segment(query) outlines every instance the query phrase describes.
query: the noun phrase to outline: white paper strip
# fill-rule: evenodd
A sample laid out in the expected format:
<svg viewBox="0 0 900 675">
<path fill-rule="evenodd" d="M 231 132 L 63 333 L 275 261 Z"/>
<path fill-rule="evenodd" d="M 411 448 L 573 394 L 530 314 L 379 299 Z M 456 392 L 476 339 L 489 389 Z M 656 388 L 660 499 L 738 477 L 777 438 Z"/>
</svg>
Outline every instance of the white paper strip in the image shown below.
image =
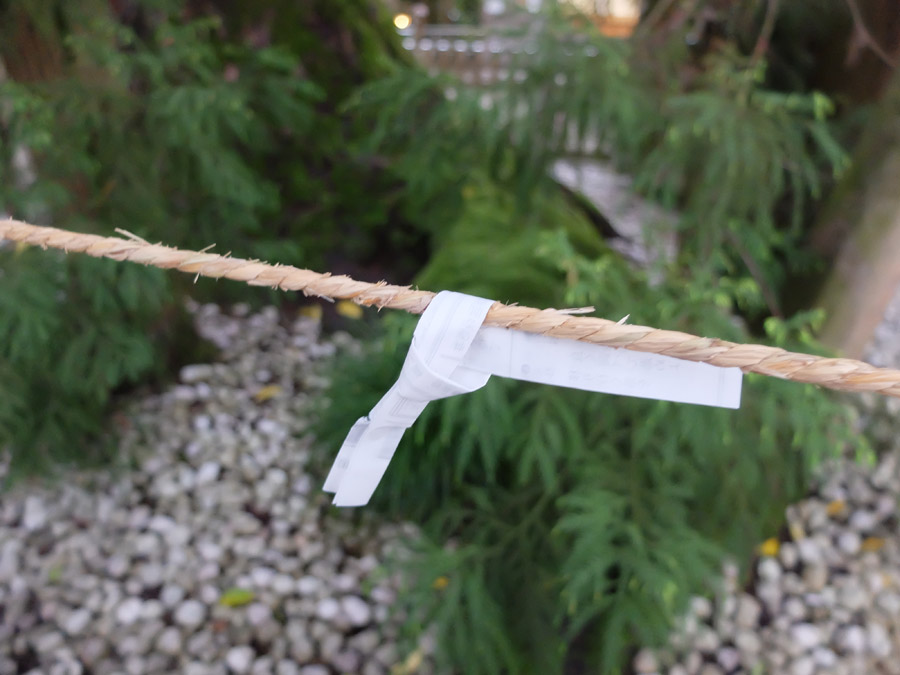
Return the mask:
<svg viewBox="0 0 900 675">
<path fill-rule="evenodd" d="M 533 382 L 597 392 L 736 409 L 740 407 L 742 372 L 737 368 L 723 368 L 660 355 L 604 346 L 493 327 L 482 327 L 466 356 L 465 364 L 471 368 L 495 375 Z"/>
<path fill-rule="evenodd" d="M 492 374 L 526 381 L 606 393 L 722 407 L 739 408 L 743 373 L 738 368 L 722 368 L 663 356 L 578 342 L 481 325 L 493 301 L 457 293 L 443 292 L 436 295 L 418 322 L 409 352 L 396 383 L 365 418 L 360 418 L 349 431 L 323 488 L 335 493 L 334 504 L 341 506 L 366 505 L 381 480 L 405 430 L 413 424 L 429 401 L 470 392 L 484 386 Z"/>
</svg>

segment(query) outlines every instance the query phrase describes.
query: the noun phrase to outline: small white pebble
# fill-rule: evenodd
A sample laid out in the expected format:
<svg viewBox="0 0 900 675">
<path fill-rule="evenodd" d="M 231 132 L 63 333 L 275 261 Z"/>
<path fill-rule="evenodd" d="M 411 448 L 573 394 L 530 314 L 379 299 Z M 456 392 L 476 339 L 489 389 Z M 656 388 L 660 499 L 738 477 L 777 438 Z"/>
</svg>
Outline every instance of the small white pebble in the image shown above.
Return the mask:
<svg viewBox="0 0 900 675">
<path fill-rule="evenodd" d="M 228 650 L 225 660 L 231 671 L 237 674 L 248 673 L 252 665 L 255 654 L 254 650 L 248 646 L 237 646 Z"/>
</svg>

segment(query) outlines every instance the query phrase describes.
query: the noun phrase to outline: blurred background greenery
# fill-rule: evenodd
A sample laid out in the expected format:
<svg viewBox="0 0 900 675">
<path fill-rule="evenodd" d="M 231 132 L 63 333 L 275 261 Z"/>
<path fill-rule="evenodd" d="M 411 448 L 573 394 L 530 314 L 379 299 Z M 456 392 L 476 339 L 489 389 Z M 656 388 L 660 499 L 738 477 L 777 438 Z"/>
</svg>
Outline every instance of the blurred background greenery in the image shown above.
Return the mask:
<svg viewBox="0 0 900 675">
<path fill-rule="evenodd" d="M 213 242 L 237 255 L 539 306 L 597 306 L 602 316 L 740 341 L 758 341 L 818 353 L 817 331 L 831 348 L 858 356 L 883 308 L 858 299 L 890 297 L 892 282 L 879 257 L 899 209 L 895 162 L 900 100 L 897 17 L 886 0 L 701 0 L 697 2 L 389 2 L 354 0 L 172 2 L 168 0 L 0 1 L 0 210 L 32 222 L 106 235 L 119 227 L 151 240 L 199 250 Z M 464 673 L 618 673 L 634 645 L 658 642 L 688 595 L 706 590 L 726 553 L 746 562 L 755 544 L 779 529 L 786 504 L 804 494 L 812 469 L 826 457 L 867 447 L 846 404 L 814 388 L 750 377 L 739 413 L 619 398 L 497 380 L 473 395 L 432 404 L 403 443 L 377 496 L 377 509 L 422 524 L 425 536 L 410 565 L 407 605 L 410 633 L 435 625 L 444 666 Z M 109 414 L 117 395 L 166 382 L 181 364 L 212 356 L 191 330 L 183 300 L 273 303 L 292 313 L 302 300 L 236 284 L 204 282 L 137 266 L 0 246 L 0 444 L 18 475 L 110 460 L 116 449 Z M 316 412 L 323 467 L 329 462 L 353 420 L 366 412 L 397 376 L 415 322 L 409 316 L 373 320 L 362 358 L 344 354 L 333 363 L 334 396 Z M 616 214 L 557 180 L 559 162 L 598 162 L 628 177 L 634 191 L 669 215 L 646 228 L 642 264 L 622 255 Z"/>
</svg>

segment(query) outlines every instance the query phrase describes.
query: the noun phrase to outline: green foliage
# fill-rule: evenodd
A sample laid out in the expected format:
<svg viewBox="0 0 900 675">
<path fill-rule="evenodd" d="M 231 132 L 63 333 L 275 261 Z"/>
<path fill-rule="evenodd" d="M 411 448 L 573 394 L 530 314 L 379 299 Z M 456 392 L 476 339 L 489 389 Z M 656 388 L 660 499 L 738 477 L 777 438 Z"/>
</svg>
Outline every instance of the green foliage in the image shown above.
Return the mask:
<svg viewBox="0 0 900 675">
<path fill-rule="evenodd" d="M 381 195 L 395 188 L 396 180 L 349 153 L 348 131 L 360 123 L 336 115 L 335 82 L 304 79 L 299 55 L 280 44 L 259 48 L 229 37 L 217 17 L 183 21 L 181 3 L 153 2 L 139 8 L 144 19 L 131 26 L 115 20 L 105 2 L 82 12 L 60 14 L 57 23 L 43 21 L 45 6 L 31 8 L 43 37 L 65 51 L 64 70 L 39 82 L 0 81 L 0 210 L 33 222 L 111 235 L 117 227 L 154 241 L 199 250 L 217 242 L 221 251 L 302 266 L 325 267 L 325 256 L 342 252 L 350 260 L 369 256 L 381 240 L 373 232 L 392 216 Z M 2 249 L 0 257 L 0 449 L 12 448 L 14 468 L 33 469 L 49 458 L 73 459 L 106 452 L 87 443 L 99 435 L 112 393 L 163 374 L 198 350 L 197 339 L 178 334 L 189 328 L 180 306 L 187 288 L 197 299 L 282 301 L 286 296 L 236 284 L 192 283 L 192 278 L 81 257 Z M 368 51 L 376 50 L 373 25 L 335 26 L 335 30 L 363 30 Z M 298 39 L 321 28 L 317 25 L 293 25 L 291 36 Z M 18 25 L 0 12 L 0 40 Z"/>
<path fill-rule="evenodd" d="M 453 290 L 494 298 L 506 302 L 518 302 L 527 297 L 537 306 L 550 306 L 557 299 L 561 277 L 560 270 L 551 259 L 534 259 L 535 251 L 541 247 L 548 228 L 563 227 L 580 252 L 594 256 L 607 248 L 595 229 L 580 214 L 576 208 L 557 197 L 538 195 L 533 200 L 533 210 L 528 214 L 518 214 L 514 196 L 493 186 L 489 181 L 470 178 L 464 188 L 461 212 L 453 225 L 434 235 L 434 253 L 417 277 L 417 282 L 424 288 L 436 291 Z M 521 265 L 523 260 L 531 260 L 527 275 L 523 275 Z"/>
<path fill-rule="evenodd" d="M 667 77 L 632 44 L 581 34 L 551 16 L 510 71 L 516 75 L 489 95 L 397 66 L 396 49 L 369 2 L 277 2 L 298 19 L 278 21 L 275 46 L 255 49 L 228 37 L 260 15 L 250 3 L 218 21 L 181 21 L 174 2 L 153 2 L 152 20 L 139 31 L 108 21 L 82 23 L 65 44 L 71 78 L 0 86 L 0 204 L 4 210 L 64 227 L 109 233 L 114 227 L 195 249 L 209 244 L 284 263 L 321 266 L 332 254 L 366 264 L 381 250 L 400 250 L 393 277 L 419 269 L 418 283 L 538 306 L 597 305 L 604 315 L 745 342 L 749 336 L 731 314 L 760 305 L 761 287 L 781 279 L 784 257 L 796 258 L 799 214 L 842 158 L 826 126 L 827 101 L 814 95 L 792 96 L 765 90 L 758 67 L 726 52 L 712 58 L 701 77 Z M 412 628 L 435 626 L 445 664 L 464 673 L 615 672 L 634 643 L 658 641 L 687 595 L 703 590 L 724 551 L 741 556 L 779 524 L 784 504 L 802 492 L 811 466 L 842 448 L 851 430 L 846 412 L 818 390 L 748 377 L 743 409 L 734 412 L 542 387 L 496 379 L 474 394 L 432 404 L 404 440 L 376 500 L 388 514 L 423 522 L 426 533 L 403 598 Z M 165 365 L 185 278 L 77 256 L 59 261 L 33 250 L 2 249 L 0 261 L 0 447 L 12 447 L 15 467 L 86 454 L 84 438 L 99 435 L 111 393 L 141 381 Z M 642 191 L 681 212 L 681 258 L 652 284 L 609 252 L 575 207 L 563 202 L 547 177 L 549 164 L 585 144 L 631 173 Z M 366 356 L 338 363 L 331 404 L 321 414 L 320 435 L 330 458 L 353 420 L 370 408 L 396 377 L 411 335 L 412 319 L 394 316 Z M 769 323 L 772 340 L 789 347 L 806 329 L 793 320 Z M 198 287 L 206 297 L 233 298 L 248 291 L 223 285 Z M 36 176 L 12 162 L 20 147 L 32 152 Z M 351 86 L 377 77 L 345 106 L 338 105 Z M 416 256 L 425 241 L 436 250 L 427 263 Z"/>
<path fill-rule="evenodd" d="M 785 277 L 787 266 L 808 261 L 800 246 L 804 209 L 845 160 L 827 125 L 830 103 L 819 94 L 787 94 L 765 89 L 763 66 L 726 49 L 710 56 L 698 74 L 693 64 L 648 61 L 646 46 L 577 33 L 553 16 L 526 37 L 533 47 L 509 66 L 510 80 L 487 91 L 464 88 L 450 78 L 403 72 L 361 88 L 351 106 L 379 120 L 366 147 L 388 155 L 417 197 L 406 204 L 418 218 L 429 214 L 436 251 L 416 281 L 432 290 L 448 289 L 535 306 L 597 306 L 603 316 L 741 342 L 755 341 L 734 313 L 757 314 Z M 476 393 L 432 403 L 403 440 L 374 502 L 390 515 L 422 522 L 427 538 L 410 565 L 410 587 L 404 595 L 413 633 L 430 624 L 437 632 L 444 664 L 458 673 L 621 672 L 630 648 L 663 641 L 673 617 L 691 594 L 707 591 L 725 553 L 746 561 L 755 545 L 781 527 L 785 505 L 804 493 L 812 467 L 858 440 L 848 411 L 820 390 L 749 375 L 740 412 L 601 395 L 495 379 Z M 655 270 L 653 284 L 606 249 L 580 213 L 564 205 L 548 177 L 551 162 L 583 150 L 606 158 L 630 173 L 642 193 L 679 212 L 679 257 Z M 396 377 L 407 349 L 414 321 L 390 316 L 383 340 L 358 358 L 337 363 L 331 403 L 322 411 L 318 429 L 329 460 L 355 419 L 371 408 Z M 770 343 L 814 352 L 807 317 L 764 321 Z"/>
<path fill-rule="evenodd" d="M 584 153 L 606 159 L 632 175 L 637 191 L 679 213 L 678 231 L 686 272 L 747 278 L 768 293 L 768 310 L 775 312 L 788 272 L 813 264 L 802 246 L 804 218 L 811 199 L 819 198 L 823 185 L 848 163 L 828 124 L 832 103 L 821 93 L 782 93 L 766 88 L 764 63 L 749 60 L 728 47 L 708 56 L 698 75 L 693 64 L 659 62 L 649 57 L 642 42 L 612 40 L 590 31 L 574 31 L 569 23 L 552 15 L 522 38 L 531 46 L 507 67 L 512 76 L 487 90 L 467 88 L 449 77 L 404 72 L 372 83 L 359 92 L 353 103 L 378 119 L 376 130 L 368 139 L 372 149 L 397 157 L 395 169 L 413 185 L 421 215 L 431 209 L 451 220 L 459 215 L 462 188 L 471 174 L 485 172 L 497 183 L 513 190 L 518 211 L 527 214 L 533 197 L 548 188 L 549 166 L 558 159 Z M 755 314 L 765 307 L 762 292 L 744 298 L 744 310 Z"/>
<path fill-rule="evenodd" d="M 844 152 L 832 137 L 824 119 L 833 111 L 830 102 L 822 95 L 785 94 L 761 89 L 764 73 L 762 66 L 746 68 L 734 59 L 718 57 L 700 79 L 695 90 L 669 97 L 664 104 L 665 132 L 642 159 L 641 169 L 636 173 L 637 189 L 681 211 L 680 234 L 681 254 L 686 261 L 709 260 L 718 270 L 740 275 L 742 263 L 752 259 L 764 276 L 759 281 L 778 288 L 792 267 L 811 260 L 801 249 L 804 209 L 809 199 L 821 196 L 824 164 L 837 172 L 847 165 Z"/>
<path fill-rule="evenodd" d="M 765 378 L 747 377 L 742 409 L 734 411 L 588 393 L 494 378 L 478 392 L 433 403 L 405 436 L 374 502 L 389 514 L 423 523 L 427 539 L 411 566 L 413 582 L 405 596 L 413 628 L 434 623 L 446 663 L 463 673 L 561 673 L 579 663 L 596 672 L 617 672 L 632 645 L 657 643 L 664 638 L 672 617 L 690 594 L 706 592 L 725 552 L 746 561 L 754 545 L 778 531 L 786 503 L 803 495 L 812 466 L 844 449 L 854 433 L 849 413 L 819 390 Z M 510 246 L 518 258 L 515 269 L 534 271 L 544 285 L 531 297 L 532 287 L 525 281 L 513 299 L 530 305 L 536 298 L 554 306 L 597 305 L 609 317 L 631 315 L 629 321 L 747 342 L 749 335 L 731 317 L 733 294 L 705 283 L 663 283 L 649 289 L 645 278 L 608 252 L 588 256 L 578 252 L 564 231 L 539 230 L 530 248 Z M 415 323 L 407 317 L 388 317 L 384 339 L 357 358 L 338 361 L 331 400 L 321 413 L 319 431 L 329 459 L 355 418 L 369 410 L 397 376 Z M 451 231 L 425 273 L 439 286 L 498 297 L 487 285 L 494 282 L 493 271 Z M 503 221 L 513 220 L 501 200 L 492 216 L 479 214 L 479 221 L 495 225 L 482 238 L 485 251 L 493 232 L 497 249 L 508 246 Z M 790 348 L 809 335 L 803 322 L 772 324 L 772 338 Z M 439 577 L 447 577 L 446 589 L 431 587 Z M 461 232 L 472 232 L 465 217 L 458 226 Z M 509 288 L 500 273 L 497 288 Z M 478 259 L 483 271 L 472 277 Z"/>
<path fill-rule="evenodd" d="M 0 368 L 5 376 L 0 379 L 0 444 L 13 446 L 13 473 L 24 473 L 46 468 L 49 461 L 90 463 L 110 459 L 107 445 L 85 446 L 76 442 L 80 438 L 100 435 L 103 429 L 103 417 L 112 391 L 125 385 L 138 383 L 161 368 L 154 339 L 164 337 L 153 322 L 169 295 L 163 272 L 84 257 L 73 257 L 48 265 L 46 253 L 30 250 L 0 254 Z"/>
<path fill-rule="evenodd" d="M 273 252 L 271 243 L 258 250 L 253 243 L 273 237 L 284 224 L 275 219 L 281 204 L 278 184 L 261 169 L 284 143 L 295 142 L 312 127 L 313 105 L 322 95 L 314 85 L 295 77 L 296 59 L 277 48 L 252 50 L 213 41 L 214 20 L 200 20 L 186 25 L 165 21 L 145 40 L 128 29 L 111 23 L 99 23 L 90 34 L 68 40 L 76 54 L 99 71 L 98 82 L 86 83 L 72 78 L 30 86 L 7 84 L 3 92 L 25 113 L 13 118 L 8 147 L 21 143 L 36 155 L 40 178 L 20 195 L 3 195 L 14 212 L 63 206 L 94 222 L 94 230 L 108 224 L 189 247 L 203 247 L 223 238 L 250 256 Z M 282 262 L 300 262 L 303 252 L 289 242 L 281 250 Z M 59 199 L 50 202 L 42 192 L 54 185 Z M 226 64 L 235 70 L 231 80 L 224 75 Z"/>
</svg>

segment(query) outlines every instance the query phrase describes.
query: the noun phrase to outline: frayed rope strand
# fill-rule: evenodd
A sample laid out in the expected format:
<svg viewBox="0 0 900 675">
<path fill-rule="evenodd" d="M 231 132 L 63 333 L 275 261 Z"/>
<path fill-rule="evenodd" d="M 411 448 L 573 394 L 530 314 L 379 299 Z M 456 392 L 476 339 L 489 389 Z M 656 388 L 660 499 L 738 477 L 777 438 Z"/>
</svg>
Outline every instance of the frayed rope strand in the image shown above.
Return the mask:
<svg viewBox="0 0 900 675">
<path fill-rule="evenodd" d="M 540 309 L 494 303 L 485 320 L 485 325 L 505 327 L 533 333 L 656 354 L 723 367 L 738 367 L 745 371 L 844 391 L 873 392 L 900 398 L 900 370 L 880 368 L 853 359 L 817 357 L 763 345 L 741 344 L 679 332 L 619 323 L 601 318 L 574 316 L 564 310 Z M 398 309 L 417 314 L 422 313 L 434 297 L 433 293 L 385 283 L 366 283 L 344 276 L 334 276 L 288 266 L 274 265 L 204 252 L 180 250 L 158 244 L 151 244 L 132 236 L 126 239 L 71 232 L 55 228 L 36 226 L 13 220 L 0 220 L 0 238 L 37 246 L 138 263 L 206 277 L 223 278 L 331 299 L 347 299 L 364 306 Z"/>
</svg>

